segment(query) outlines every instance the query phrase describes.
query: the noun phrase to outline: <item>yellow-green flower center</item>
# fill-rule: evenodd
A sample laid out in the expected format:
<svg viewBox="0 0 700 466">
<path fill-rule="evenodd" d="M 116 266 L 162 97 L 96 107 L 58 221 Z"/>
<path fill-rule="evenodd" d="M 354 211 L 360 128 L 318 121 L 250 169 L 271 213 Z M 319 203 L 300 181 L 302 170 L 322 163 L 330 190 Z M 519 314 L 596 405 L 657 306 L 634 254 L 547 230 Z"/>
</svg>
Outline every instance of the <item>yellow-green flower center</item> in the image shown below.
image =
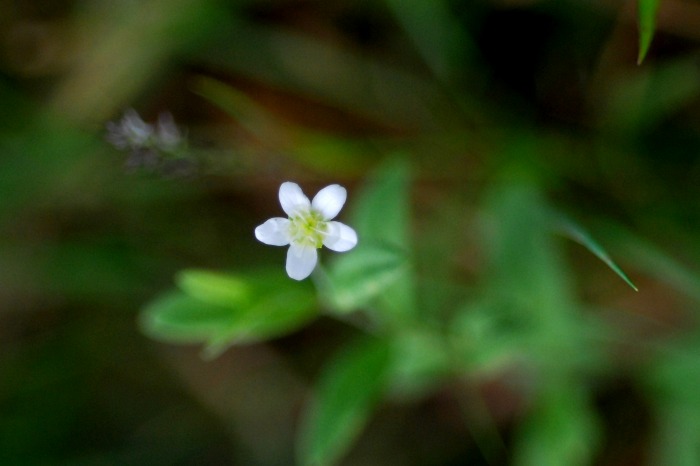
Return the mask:
<svg viewBox="0 0 700 466">
<path fill-rule="evenodd" d="M 326 222 L 319 212 L 310 209 L 310 211 L 301 213 L 295 216 L 290 218 L 290 223 L 289 232 L 293 243 L 312 246 L 316 248 L 322 248 L 324 235 L 328 228 Z"/>
</svg>

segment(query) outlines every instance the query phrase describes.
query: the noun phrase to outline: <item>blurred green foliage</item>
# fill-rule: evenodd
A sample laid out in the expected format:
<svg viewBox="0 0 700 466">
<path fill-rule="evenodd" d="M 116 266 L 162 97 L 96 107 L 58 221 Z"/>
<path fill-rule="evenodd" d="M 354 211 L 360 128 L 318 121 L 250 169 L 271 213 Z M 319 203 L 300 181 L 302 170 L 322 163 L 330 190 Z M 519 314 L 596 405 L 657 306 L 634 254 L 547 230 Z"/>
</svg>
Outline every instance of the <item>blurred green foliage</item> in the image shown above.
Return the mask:
<svg viewBox="0 0 700 466">
<path fill-rule="evenodd" d="M 127 2 L 73 1 L 0 2 L 0 463 L 12 465 L 231 464 L 260 465 L 570 465 L 603 464 L 695 465 L 700 461 L 698 300 L 700 296 L 700 183 L 697 43 L 699 26 L 691 3 L 644 1 L 625 6 L 569 1 L 441 1 L 194 0 Z M 311 188 L 338 182 L 349 189 L 348 212 L 340 218 L 358 232 L 359 246 L 343 255 L 325 251 L 311 280 L 299 283 L 285 276 L 282 251 L 256 242 L 252 229 L 281 210 L 275 193 L 285 180 Z M 127 108 L 136 108 L 147 122 L 168 110 L 187 136 L 186 170 L 155 171 L 126 166 L 130 156 L 147 157 L 136 148 L 116 149 L 105 140 L 105 123 L 119 119 Z"/>
</svg>

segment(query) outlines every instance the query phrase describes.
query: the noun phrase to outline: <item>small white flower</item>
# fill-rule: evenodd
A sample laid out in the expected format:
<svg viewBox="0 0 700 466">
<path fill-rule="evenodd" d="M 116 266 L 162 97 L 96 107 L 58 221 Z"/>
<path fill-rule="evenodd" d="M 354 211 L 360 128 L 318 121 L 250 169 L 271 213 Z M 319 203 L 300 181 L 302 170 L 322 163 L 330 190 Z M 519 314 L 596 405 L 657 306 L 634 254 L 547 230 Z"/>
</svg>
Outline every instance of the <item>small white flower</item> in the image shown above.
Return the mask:
<svg viewBox="0 0 700 466">
<path fill-rule="evenodd" d="M 135 110 L 130 109 L 125 112 L 123 117 L 119 123 L 108 122 L 107 127 L 108 133 L 107 138 L 113 145 L 119 149 L 140 149 L 148 146 L 151 142 L 154 132 L 153 126 L 144 122 Z"/>
<path fill-rule="evenodd" d="M 317 263 L 317 250 L 324 245 L 333 251 L 344 252 L 353 248 L 358 240 L 356 232 L 345 224 L 331 220 L 337 216 L 346 201 L 347 192 L 342 186 L 335 184 L 323 188 L 310 202 L 296 183 L 286 182 L 280 186 L 279 197 L 282 208 L 289 218 L 271 218 L 255 229 L 255 235 L 258 240 L 268 245 L 279 246 L 290 245 L 287 255 L 286 268 L 288 276 L 299 281 L 310 275 Z"/>
<path fill-rule="evenodd" d="M 175 122 L 173 116 L 168 112 L 160 114 L 157 122 L 156 137 L 156 143 L 161 150 L 165 152 L 174 152 L 183 144 L 184 140 L 183 136 Z"/>
</svg>

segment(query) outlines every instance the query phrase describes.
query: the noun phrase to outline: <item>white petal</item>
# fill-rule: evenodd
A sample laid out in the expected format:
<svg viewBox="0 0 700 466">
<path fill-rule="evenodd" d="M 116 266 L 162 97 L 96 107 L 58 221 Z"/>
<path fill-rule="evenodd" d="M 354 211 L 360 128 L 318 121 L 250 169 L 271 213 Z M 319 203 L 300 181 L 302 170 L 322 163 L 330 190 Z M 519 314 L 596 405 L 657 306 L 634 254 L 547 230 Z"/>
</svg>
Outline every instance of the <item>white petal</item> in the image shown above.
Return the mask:
<svg viewBox="0 0 700 466">
<path fill-rule="evenodd" d="M 358 240 L 356 232 L 350 227 L 342 223 L 335 221 L 327 223 L 328 230 L 323 240 L 323 244 L 331 250 L 339 252 L 344 252 L 349 250 L 356 246 Z"/>
<path fill-rule="evenodd" d="M 258 226 L 255 230 L 255 235 L 258 240 L 266 244 L 276 246 L 283 246 L 290 243 L 289 226 L 290 220 L 283 218 L 271 218 L 263 224 Z"/>
<path fill-rule="evenodd" d="M 296 183 L 290 182 L 284 182 L 280 187 L 279 194 L 279 198 L 283 211 L 291 217 L 296 216 L 301 211 L 308 211 L 310 206 L 309 200 L 303 193 L 300 187 Z"/>
<path fill-rule="evenodd" d="M 325 220 L 330 220 L 337 216 L 346 201 L 347 193 L 346 189 L 337 184 L 333 184 L 324 188 L 316 194 L 312 202 L 312 207 L 323 215 Z"/>
<path fill-rule="evenodd" d="M 177 148 L 183 140 L 183 137 L 172 116 L 169 112 L 160 113 L 157 124 L 157 141 L 161 149 L 167 152 L 177 149 Z"/>
<path fill-rule="evenodd" d="M 153 132 L 153 128 L 151 125 L 144 122 L 135 110 L 130 109 L 126 111 L 121 123 L 125 136 L 129 139 L 132 144 L 136 145 L 145 144 L 151 136 Z"/>
<path fill-rule="evenodd" d="M 286 270 L 290 278 L 297 280 L 301 280 L 308 277 L 316 266 L 317 260 L 317 250 L 312 246 L 303 246 L 292 244 L 289 249 L 287 255 Z"/>
</svg>

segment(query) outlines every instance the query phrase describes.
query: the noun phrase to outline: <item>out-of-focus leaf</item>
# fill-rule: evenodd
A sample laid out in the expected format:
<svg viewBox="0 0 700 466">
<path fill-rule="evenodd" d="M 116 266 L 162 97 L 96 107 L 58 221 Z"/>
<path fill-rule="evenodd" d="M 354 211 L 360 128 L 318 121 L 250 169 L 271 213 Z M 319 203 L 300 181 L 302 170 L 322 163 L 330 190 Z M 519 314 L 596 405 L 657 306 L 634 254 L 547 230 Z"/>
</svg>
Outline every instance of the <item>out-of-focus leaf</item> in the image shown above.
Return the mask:
<svg viewBox="0 0 700 466">
<path fill-rule="evenodd" d="M 173 342 L 184 343 L 207 341 L 212 336 L 223 332 L 229 323 L 232 312 L 230 308 L 202 302 L 181 292 L 175 291 L 158 298 L 147 306 L 142 315 L 142 327 L 149 336 L 162 340 Z"/>
<path fill-rule="evenodd" d="M 516 442 L 516 450 L 514 454 L 514 465 L 519 466 L 582 466 L 590 464 L 597 447 L 600 432 L 592 410 L 584 396 L 582 390 L 577 387 L 571 387 L 566 384 L 556 384 L 545 389 L 529 415 L 521 425 Z"/>
<path fill-rule="evenodd" d="M 449 2 L 442 0 L 425 1 L 421 0 L 388 0 L 388 4 L 397 18 L 414 42 L 422 57 L 438 78 L 451 82 L 456 78 L 456 70 L 463 66 L 465 56 L 459 56 L 467 51 L 472 52 L 474 47 L 467 34 L 455 16 L 449 11 Z"/>
<path fill-rule="evenodd" d="M 283 144 L 283 139 L 288 136 L 289 128 L 270 114 L 260 105 L 251 99 L 244 93 L 229 85 L 209 77 L 201 77 L 195 81 L 195 90 L 198 94 L 207 99 L 225 111 L 247 130 L 267 143 L 273 146 Z"/>
<path fill-rule="evenodd" d="M 335 464 L 350 447 L 370 417 L 375 406 L 385 388 L 387 371 L 391 358 L 391 352 L 388 342 L 381 340 L 363 340 L 348 348 L 331 360 L 321 377 L 313 400 L 301 429 L 298 444 L 299 463 L 303 466 L 329 466 Z"/>
<path fill-rule="evenodd" d="M 641 238 L 619 227 L 607 226 L 606 231 L 606 237 L 614 248 L 626 256 L 631 265 L 660 281 L 700 302 L 700 272 L 691 269 L 652 243 Z"/>
<path fill-rule="evenodd" d="M 515 320 L 514 316 L 505 315 L 497 309 L 493 308 L 494 303 L 478 302 L 464 306 L 456 315 L 450 326 L 451 335 L 453 346 L 461 368 L 470 373 L 487 373 L 501 369 L 523 355 L 523 349 L 525 334 L 528 330 L 528 323 Z"/>
<path fill-rule="evenodd" d="M 183 270 L 176 275 L 176 282 L 179 288 L 192 297 L 201 301 L 212 304 L 224 306 L 231 306 L 242 305 L 250 300 L 252 292 L 250 281 L 238 276 L 206 270 Z"/>
<path fill-rule="evenodd" d="M 549 207 L 539 190 L 531 183 L 513 181 L 494 188 L 485 212 L 488 223 L 485 235 L 490 247 L 490 273 L 488 278 L 492 293 L 510 301 L 509 306 L 515 312 L 521 312 L 557 333 L 558 327 L 568 320 L 574 301 L 573 292 L 568 270 L 564 263 L 555 238 L 551 235 L 548 216 Z"/>
<path fill-rule="evenodd" d="M 172 55 L 202 43 L 212 32 L 219 31 L 221 26 L 222 12 L 215 1 L 203 0 L 150 0 L 138 3 L 114 2 L 102 4 L 92 10 L 84 8 L 79 35 L 76 39 L 84 43 L 85 52 L 56 87 L 50 106 L 56 113 L 73 120 L 92 122 L 108 119 L 126 102 L 130 101 L 155 74 L 162 71 Z M 101 40 L 89 40 L 98 36 Z"/>
<path fill-rule="evenodd" d="M 653 395 L 656 401 L 666 405 L 675 403 L 681 406 L 700 406 L 700 391 L 696 389 L 700 384 L 700 334 L 696 333 L 677 341 L 669 342 L 651 361 L 646 370 L 645 378 L 648 388 Z"/>
<path fill-rule="evenodd" d="M 660 464 L 676 466 L 688 466 L 700 464 L 700 451 L 697 447 L 700 437 L 700 419 L 697 415 L 700 410 L 700 393 L 697 389 L 700 384 L 700 335 L 695 333 L 665 346 L 662 351 L 653 358 L 643 374 L 643 379 L 657 419 L 653 451 L 655 458 L 654 464 Z"/>
<path fill-rule="evenodd" d="M 393 355 L 389 369 L 390 387 L 392 394 L 404 397 L 419 397 L 433 389 L 451 373 L 452 363 L 451 350 L 440 334 L 435 334 L 423 329 L 408 329 L 397 334 L 392 341 L 392 351 Z"/>
<path fill-rule="evenodd" d="M 394 284 L 406 272 L 407 262 L 406 254 L 395 247 L 368 241 L 362 241 L 351 253 L 340 256 L 333 264 L 332 272 L 330 276 L 331 291 L 331 301 L 337 311 L 342 312 L 347 312 L 359 309 L 368 304 L 385 290 Z"/>
<path fill-rule="evenodd" d="M 542 372 L 558 373 L 574 368 L 578 370 L 598 370 L 608 361 L 599 342 L 612 338 L 612 330 L 596 317 L 583 315 L 572 316 L 561 328 L 562 335 L 546 335 L 547 329 L 525 308 L 516 308 L 513 303 L 504 302 L 492 297 L 468 303 L 458 310 L 450 324 L 450 339 L 458 369 L 471 374 L 493 374 L 515 364 L 519 365 L 536 363 Z M 550 356 L 557 353 L 556 359 Z"/>
<path fill-rule="evenodd" d="M 639 290 L 628 277 L 612 259 L 602 246 L 590 236 L 590 234 L 580 226 L 569 219 L 560 218 L 556 220 L 555 228 L 567 237 L 580 244 L 586 248 L 603 262 L 635 291 Z"/>
<path fill-rule="evenodd" d="M 375 172 L 371 175 L 368 183 L 356 197 L 352 211 L 352 224 L 359 236 L 361 241 L 366 239 L 381 242 L 392 245 L 404 250 L 410 250 L 410 202 L 409 195 L 410 173 L 408 162 L 399 156 L 388 160 L 378 167 Z"/>
<path fill-rule="evenodd" d="M 206 355 L 213 357 L 232 344 L 241 344 L 264 340 L 292 332 L 316 316 L 315 295 L 308 286 L 294 282 L 276 272 L 266 272 L 253 275 L 228 276 L 211 272 L 189 271 L 180 276 L 179 281 L 185 292 L 170 292 L 149 304 L 141 314 L 141 324 L 145 333 L 156 339 L 173 342 L 201 342 L 207 345 Z"/>
<path fill-rule="evenodd" d="M 294 156 L 296 160 L 317 171 L 331 174 L 347 176 L 364 172 L 370 160 L 371 153 L 365 140 L 347 139 L 332 135 L 318 132 L 299 126 L 292 121 L 285 120 L 276 116 L 242 92 L 229 85 L 208 77 L 201 77 L 196 82 L 196 91 L 202 96 L 221 108 L 266 145 L 282 153 Z"/>
<path fill-rule="evenodd" d="M 606 129 L 611 128 L 626 131 L 639 131 L 658 123 L 675 114 L 700 94 L 700 71 L 696 65 L 695 56 L 684 56 L 669 60 L 634 74 L 625 75 L 609 86 L 608 108 L 603 117 L 603 125 Z"/>
<path fill-rule="evenodd" d="M 534 182 L 524 180 L 522 175 L 513 174 L 517 177 L 495 186 L 483 209 L 484 229 L 483 234 L 489 261 L 482 294 L 467 302 L 456 316 L 451 328 L 466 369 L 489 370 L 515 358 L 526 361 L 544 374 L 568 373 L 591 363 L 580 355 L 587 354 L 580 329 L 583 321 L 573 290 L 569 269 L 564 261 L 558 238 L 551 234 L 550 208 Z M 554 352 L 561 357 L 552 358 Z"/>
<path fill-rule="evenodd" d="M 410 200 L 409 193 L 410 171 L 407 163 L 401 156 L 386 161 L 375 171 L 355 202 L 350 223 L 357 231 L 360 243 L 365 242 L 392 246 L 405 253 L 407 261 L 402 273 L 393 283 L 382 290 L 379 301 L 388 314 L 405 317 L 416 313 L 415 297 L 415 279 L 412 269 L 412 247 L 410 235 Z"/>
<path fill-rule="evenodd" d="M 675 466 L 694 466 L 700 464 L 700 451 L 697 447 L 700 436 L 700 421 L 697 415 L 698 405 L 675 405 L 671 407 L 662 407 L 656 411 L 656 431 L 653 440 L 651 464 Z"/>
<path fill-rule="evenodd" d="M 656 17 L 659 5 L 659 0 L 638 0 L 638 12 L 639 34 L 639 49 L 637 63 L 641 64 L 647 54 L 653 38 L 656 22 Z"/>
<path fill-rule="evenodd" d="M 230 35 L 220 39 L 221 47 L 211 47 L 201 51 L 194 59 L 204 63 L 240 75 L 331 105 L 391 127 L 439 127 L 454 106 L 434 84 L 404 70 L 353 52 L 328 41 L 321 41 L 313 37 L 239 20 L 232 23 L 229 29 Z"/>
</svg>

